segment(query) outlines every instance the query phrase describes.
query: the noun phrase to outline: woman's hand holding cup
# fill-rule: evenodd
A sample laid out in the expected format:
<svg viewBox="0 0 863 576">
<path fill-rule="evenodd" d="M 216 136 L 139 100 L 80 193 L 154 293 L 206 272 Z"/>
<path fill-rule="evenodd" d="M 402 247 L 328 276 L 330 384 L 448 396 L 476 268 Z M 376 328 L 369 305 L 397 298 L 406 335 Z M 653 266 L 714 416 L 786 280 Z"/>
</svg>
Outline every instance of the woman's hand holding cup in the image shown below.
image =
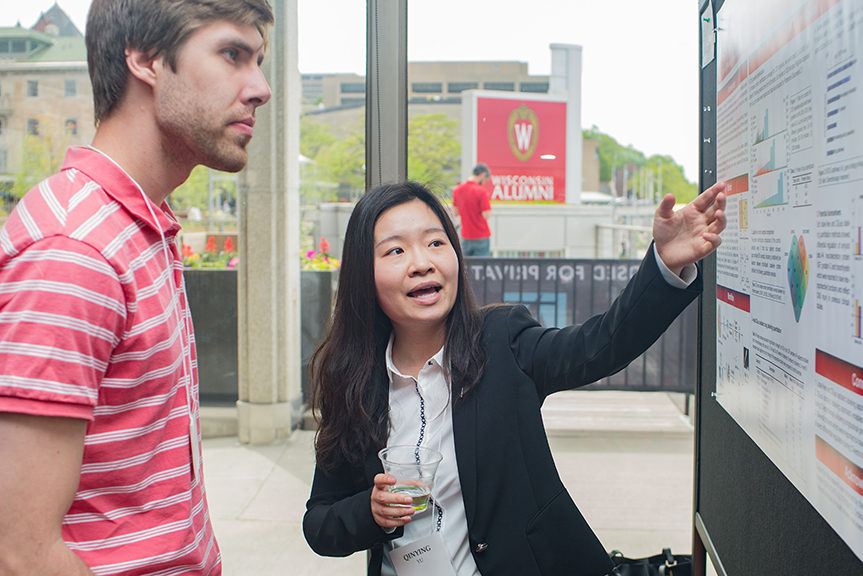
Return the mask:
<svg viewBox="0 0 863 576">
<path fill-rule="evenodd" d="M 384 529 L 398 528 L 408 523 L 415 512 L 412 506 L 412 497 L 389 490 L 396 484 L 396 478 L 387 474 L 377 474 L 374 478 L 374 485 L 371 495 L 371 510 L 375 522 Z"/>
</svg>

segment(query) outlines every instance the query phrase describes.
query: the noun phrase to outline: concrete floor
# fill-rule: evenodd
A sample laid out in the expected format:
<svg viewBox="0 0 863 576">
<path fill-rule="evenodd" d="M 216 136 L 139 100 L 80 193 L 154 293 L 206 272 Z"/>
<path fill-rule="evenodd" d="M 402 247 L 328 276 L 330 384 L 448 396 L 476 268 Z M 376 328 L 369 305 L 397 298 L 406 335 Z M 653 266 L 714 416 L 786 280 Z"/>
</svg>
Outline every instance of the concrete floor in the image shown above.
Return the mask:
<svg viewBox="0 0 863 576">
<path fill-rule="evenodd" d="M 618 549 L 630 557 L 656 554 L 665 546 L 678 553 L 691 552 L 692 510 L 693 436 L 689 418 L 682 414 L 682 400 L 678 394 L 586 391 L 561 393 L 549 398 L 543 411 L 553 453 L 565 485 L 607 550 Z M 359 553 L 347 558 L 322 558 L 310 551 L 302 535 L 301 522 L 314 471 L 313 431 L 297 431 L 287 441 L 267 446 L 241 445 L 235 437 L 210 438 L 204 441 L 205 478 L 212 517 L 223 558 L 223 573 L 231 576 L 310 575 L 360 575 L 365 573 L 365 554 Z"/>
</svg>

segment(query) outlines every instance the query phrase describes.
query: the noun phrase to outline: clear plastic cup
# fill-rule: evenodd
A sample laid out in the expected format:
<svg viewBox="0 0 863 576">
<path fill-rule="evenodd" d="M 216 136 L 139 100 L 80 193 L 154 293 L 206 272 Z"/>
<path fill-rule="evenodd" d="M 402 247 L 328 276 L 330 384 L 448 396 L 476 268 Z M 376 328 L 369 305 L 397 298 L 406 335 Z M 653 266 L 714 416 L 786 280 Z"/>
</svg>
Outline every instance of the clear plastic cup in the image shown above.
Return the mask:
<svg viewBox="0 0 863 576">
<path fill-rule="evenodd" d="M 412 497 L 413 501 L 409 506 L 417 512 L 423 511 L 427 508 L 429 499 L 433 486 L 436 471 L 443 458 L 442 453 L 429 448 L 410 445 L 393 445 L 380 450 L 378 454 L 383 466 L 384 472 L 396 478 L 396 484 L 390 487 L 391 492 L 404 494 Z"/>
</svg>

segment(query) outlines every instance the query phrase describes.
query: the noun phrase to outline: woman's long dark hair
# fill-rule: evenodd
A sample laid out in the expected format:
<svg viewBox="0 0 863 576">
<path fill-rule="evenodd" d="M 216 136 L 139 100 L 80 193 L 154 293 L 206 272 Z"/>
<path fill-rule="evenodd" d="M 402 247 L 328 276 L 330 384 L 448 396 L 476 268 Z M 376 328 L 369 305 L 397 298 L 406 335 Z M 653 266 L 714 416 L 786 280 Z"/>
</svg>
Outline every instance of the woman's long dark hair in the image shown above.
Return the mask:
<svg viewBox="0 0 863 576">
<path fill-rule="evenodd" d="M 444 366 L 449 366 L 454 402 L 469 392 L 479 379 L 484 366 L 485 354 L 480 344 L 482 316 L 470 286 L 457 233 L 444 206 L 424 185 L 411 181 L 378 187 L 368 192 L 357 202 L 347 226 L 332 324 L 326 337 L 310 359 L 310 373 L 312 385 L 311 404 L 318 421 L 316 448 L 318 465 L 329 471 L 342 464 L 359 465 L 369 453 L 386 446 L 388 431 L 388 389 L 384 355 L 392 327 L 389 319 L 377 303 L 374 274 L 374 227 L 380 216 L 389 209 L 416 199 L 425 203 L 439 219 L 458 258 L 458 288 L 454 305 L 447 318 Z"/>
</svg>

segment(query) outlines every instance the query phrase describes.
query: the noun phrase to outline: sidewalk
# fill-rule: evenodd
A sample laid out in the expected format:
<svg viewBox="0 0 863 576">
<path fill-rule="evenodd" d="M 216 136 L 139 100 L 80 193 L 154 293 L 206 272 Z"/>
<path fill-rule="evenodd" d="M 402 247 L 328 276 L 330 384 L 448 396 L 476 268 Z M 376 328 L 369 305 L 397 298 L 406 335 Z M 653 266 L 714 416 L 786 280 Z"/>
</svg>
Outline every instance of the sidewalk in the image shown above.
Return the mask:
<svg viewBox="0 0 863 576">
<path fill-rule="evenodd" d="M 692 426 L 682 412 L 682 395 L 659 393 L 576 391 L 557 394 L 548 399 L 543 411 L 550 442 L 561 477 L 583 514 L 607 549 L 619 549 L 628 556 L 647 556 L 669 546 L 677 553 L 691 552 L 692 494 Z M 290 576 L 365 575 L 365 554 L 359 553 L 347 558 L 320 558 L 309 549 L 302 535 L 301 522 L 314 471 L 313 431 L 296 431 L 288 441 L 266 446 L 241 445 L 235 437 L 211 438 L 204 441 L 205 478 L 212 518 L 223 556 L 223 571 L 226 576 Z"/>
</svg>

